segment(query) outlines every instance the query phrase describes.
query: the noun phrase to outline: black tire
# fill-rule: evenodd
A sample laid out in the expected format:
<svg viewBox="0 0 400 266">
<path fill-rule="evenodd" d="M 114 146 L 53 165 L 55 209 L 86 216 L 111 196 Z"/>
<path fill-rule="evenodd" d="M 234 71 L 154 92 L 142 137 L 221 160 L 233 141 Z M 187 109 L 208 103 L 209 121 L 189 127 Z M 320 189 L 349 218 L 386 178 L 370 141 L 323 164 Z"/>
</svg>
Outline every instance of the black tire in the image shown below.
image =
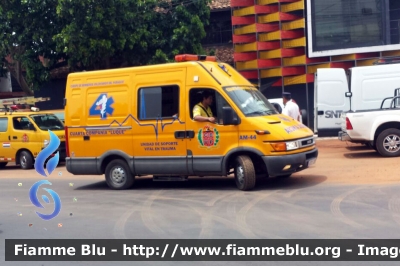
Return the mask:
<svg viewBox="0 0 400 266">
<path fill-rule="evenodd" d="M 127 163 L 123 160 L 119 159 L 115 159 L 110 162 L 107 166 L 105 172 L 105 176 L 107 184 L 111 189 L 120 190 L 131 188 L 134 183 L 134 177 Z"/>
<path fill-rule="evenodd" d="M 375 144 L 376 147 L 378 152 L 384 157 L 395 157 L 400 156 L 400 129 L 391 128 L 387 129 L 380 133 Z"/>
<path fill-rule="evenodd" d="M 6 162 L 1 162 L 0 165 L 0 169 L 4 169 L 8 163 Z"/>
<path fill-rule="evenodd" d="M 286 175 L 278 176 L 278 178 L 282 178 L 282 179 L 286 178 L 290 178 L 292 174 L 288 174 Z"/>
<path fill-rule="evenodd" d="M 26 151 L 22 151 L 19 155 L 19 163 L 21 167 L 21 169 L 28 170 L 33 168 L 34 161 L 33 157 L 30 152 Z"/>
<path fill-rule="evenodd" d="M 245 155 L 241 155 L 236 158 L 235 167 L 234 172 L 236 185 L 239 189 L 244 191 L 253 189 L 255 187 L 256 179 L 256 175 L 253 162 L 252 161 L 249 157 Z"/>
</svg>

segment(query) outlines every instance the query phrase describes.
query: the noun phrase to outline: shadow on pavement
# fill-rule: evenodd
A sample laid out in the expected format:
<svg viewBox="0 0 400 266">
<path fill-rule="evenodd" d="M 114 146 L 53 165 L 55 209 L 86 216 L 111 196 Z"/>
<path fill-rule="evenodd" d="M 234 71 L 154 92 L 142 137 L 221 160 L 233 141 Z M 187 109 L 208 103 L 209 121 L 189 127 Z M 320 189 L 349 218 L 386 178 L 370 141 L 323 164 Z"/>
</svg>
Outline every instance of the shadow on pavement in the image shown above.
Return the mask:
<svg viewBox="0 0 400 266">
<path fill-rule="evenodd" d="M 160 189 L 167 190 L 165 189 L 177 190 L 175 189 L 190 190 L 238 190 L 233 177 L 189 177 L 188 181 L 155 181 L 150 177 L 139 177 L 141 178 L 136 178 L 135 183 L 130 190 L 155 190 Z M 257 179 L 255 188 L 252 191 L 266 190 L 285 189 L 289 190 L 294 189 L 305 188 L 315 186 L 327 180 L 327 176 L 317 175 L 301 175 L 297 174 L 289 178 L 274 178 Z M 107 182 L 103 181 L 83 186 L 77 187 L 76 190 L 113 190 L 108 187 Z"/>
<path fill-rule="evenodd" d="M 347 150 L 352 151 L 360 151 L 371 150 L 373 151 L 374 149 L 370 147 L 368 147 L 364 145 L 359 145 L 361 146 L 349 146 L 345 147 Z"/>
<path fill-rule="evenodd" d="M 378 152 L 374 151 L 370 151 L 372 152 L 365 152 L 351 153 L 347 153 L 343 154 L 344 156 L 345 157 L 351 159 L 356 159 L 369 158 L 386 159 L 386 157 L 381 156 Z"/>
</svg>

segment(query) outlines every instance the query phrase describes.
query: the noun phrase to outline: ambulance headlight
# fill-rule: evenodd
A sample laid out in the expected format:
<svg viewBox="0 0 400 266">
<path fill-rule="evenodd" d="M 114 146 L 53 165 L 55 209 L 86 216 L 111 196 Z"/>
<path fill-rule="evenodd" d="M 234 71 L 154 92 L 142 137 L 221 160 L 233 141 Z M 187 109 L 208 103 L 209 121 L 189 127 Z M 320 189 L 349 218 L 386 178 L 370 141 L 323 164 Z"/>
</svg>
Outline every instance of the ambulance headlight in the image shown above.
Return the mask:
<svg viewBox="0 0 400 266">
<path fill-rule="evenodd" d="M 286 150 L 294 150 L 299 148 L 298 142 L 297 141 L 293 141 L 291 142 L 286 142 Z"/>
</svg>

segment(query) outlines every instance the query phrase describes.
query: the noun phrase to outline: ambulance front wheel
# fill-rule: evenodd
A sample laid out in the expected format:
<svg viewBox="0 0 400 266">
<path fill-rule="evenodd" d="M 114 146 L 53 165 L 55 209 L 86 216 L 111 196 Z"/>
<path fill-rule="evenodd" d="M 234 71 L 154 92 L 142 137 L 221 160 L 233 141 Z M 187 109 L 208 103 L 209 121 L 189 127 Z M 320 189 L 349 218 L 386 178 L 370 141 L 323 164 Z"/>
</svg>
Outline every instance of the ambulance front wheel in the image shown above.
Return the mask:
<svg viewBox="0 0 400 266">
<path fill-rule="evenodd" d="M 120 159 L 115 159 L 110 162 L 107 166 L 105 170 L 105 176 L 107 184 L 110 188 L 118 190 L 121 190 L 131 188 L 134 183 L 134 177 L 128 165 L 124 160 Z"/>
<path fill-rule="evenodd" d="M 234 172 L 235 176 L 235 180 L 236 184 L 239 189 L 244 191 L 253 189 L 255 186 L 256 179 L 256 175 L 253 162 L 252 161 L 249 156 L 243 155 L 236 157 L 235 170 Z"/>
</svg>

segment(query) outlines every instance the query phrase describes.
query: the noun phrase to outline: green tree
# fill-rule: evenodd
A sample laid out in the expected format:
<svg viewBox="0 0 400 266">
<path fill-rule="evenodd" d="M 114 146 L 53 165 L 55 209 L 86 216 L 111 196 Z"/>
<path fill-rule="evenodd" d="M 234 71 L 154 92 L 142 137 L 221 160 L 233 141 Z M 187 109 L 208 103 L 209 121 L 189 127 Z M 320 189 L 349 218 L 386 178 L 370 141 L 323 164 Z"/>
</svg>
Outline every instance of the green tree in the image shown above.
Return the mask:
<svg viewBox="0 0 400 266">
<path fill-rule="evenodd" d="M 172 0 L 168 1 L 154 0 L 89 0 L 85 1 L 75 0 L 59 0 L 57 12 L 63 26 L 59 34 L 55 36 L 58 51 L 62 52 L 68 55 L 69 64 L 73 70 L 89 70 L 142 65 L 166 62 L 178 53 L 197 53 L 202 52 L 201 39 L 205 37 L 204 26 L 208 24 L 210 10 L 208 6 L 211 0 Z"/>
<path fill-rule="evenodd" d="M 50 71 L 58 66 L 58 62 L 62 59 L 66 62 L 72 71 L 91 70 L 143 65 L 168 62 L 178 53 L 204 53 L 201 44 L 201 39 L 205 37 L 204 27 L 209 23 L 210 10 L 208 5 L 212 0 L 75 0 L 0 0 L 0 56 L 4 69 L 9 71 L 28 95 L 33 95 L 33 91 L 50 79 Z"/>
<path fill-rule="evenodd" d="M 1 68 L 2 72 L 9 71 L 13 77 L 17 80 L 23 91 L 28 95 L 33 95 L 33 90 L 38 88 L 44 82 L 48 80 L 50 71 L 57 61 L 62 56 L 55 51 L 55 42 L 51 39 L 57 32 L 56 12 L 57 0 L 0 0 L 0 55 L 2 66 Z"/>
</svg>

